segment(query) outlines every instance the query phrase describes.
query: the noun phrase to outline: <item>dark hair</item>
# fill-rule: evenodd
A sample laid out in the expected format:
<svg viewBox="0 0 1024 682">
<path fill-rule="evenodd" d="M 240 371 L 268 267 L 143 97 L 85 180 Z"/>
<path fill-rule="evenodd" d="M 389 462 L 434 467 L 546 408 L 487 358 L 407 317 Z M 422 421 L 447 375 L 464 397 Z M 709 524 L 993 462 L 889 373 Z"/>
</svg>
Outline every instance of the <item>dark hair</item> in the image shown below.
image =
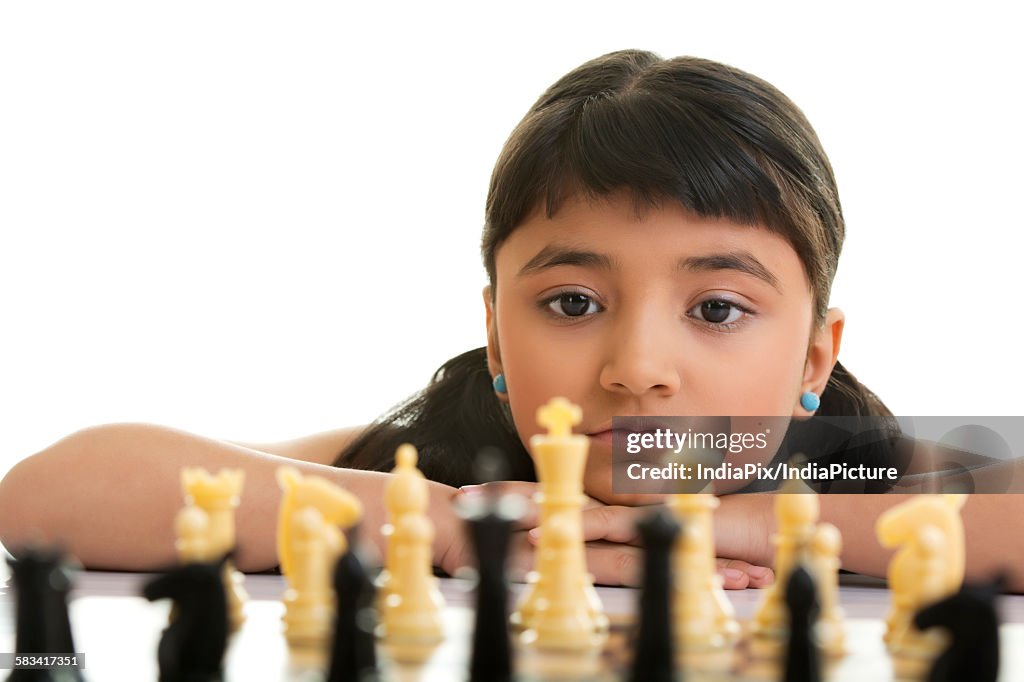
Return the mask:
<svg viewBox="0 0 1024 682">
<path fill-rule="evenodd" d="M 543 209 L 551 218 L 565 199 L 580 194 L 593 198 L 629 190 L 638 212 L 672 199 L 697 215 L 764 227 L 781 235 L 793 246 L 805 269 L 813 291 L 815 327 L 824 322 L 845 230 L 833 172 L 817 137 L 804 115 L 786 96 L 765 81 L 737 69 L 711 61 L 688 57 L 665 60 L 648 51 L 617 51 L 585 63 L 557 81 L 537 101 L 509 137 L 497 161 L 490 183 L 482 242 L 484 264 L 495 296 L 495 252 L 504 241 L 533 211 Z M 335 465 L 380 470 L 393 467 L 393 451 L 401 442 L 410 441 L 421 450 L 421 464 L 427 477 L 455 485 L 470 481 L 475 447 L 492 444 L 505 449 L 510 478 L 533 478 L 531 459 L 517 435 L 509 413 L 493 392 L 483 347 L 454 358 L 439 369 L 425 390 L 386 414 L 340 455 Z M 891 415 L 879 399 L 837 362 L 820 400 L 819 415 L 868 416 Z"/>
</svg>

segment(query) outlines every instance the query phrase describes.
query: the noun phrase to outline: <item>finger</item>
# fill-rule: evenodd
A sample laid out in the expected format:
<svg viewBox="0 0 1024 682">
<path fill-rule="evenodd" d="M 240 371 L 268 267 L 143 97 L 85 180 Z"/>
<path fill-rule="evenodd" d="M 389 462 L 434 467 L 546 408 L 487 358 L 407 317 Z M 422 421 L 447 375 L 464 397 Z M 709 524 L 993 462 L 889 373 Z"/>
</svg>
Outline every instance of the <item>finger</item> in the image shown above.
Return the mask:
<svg viewBox="0 0 1024 682">
<path fill-rule="evenodd" d="M 586 558 L 588 571 L 593 575 L 595 583 L 605 585 L 622 585 L 636 587 L 640 585 L 642 562 L 642 557 L 639 549 L 628 545 L 599 542 L 586 544 Z"/>
<path fill-rule="evenodd" d="M 718 569 L 724 580 L 726 589 L 761 588 L 771 584 L 774 580 L 774 573 L 770 568 L 754 565 L 742 560 L 718 558 L 717 563 Z"/>
<path fill-rule="evenodd" d="M 639 535 L 636 529 L 636 523 L 648 513 L 650 509 L 602 505 L 586 509 L 582 512 L 583 536 L 585 541 L 604 540 L 610 542 L 639 544 Z"/>
</svg>

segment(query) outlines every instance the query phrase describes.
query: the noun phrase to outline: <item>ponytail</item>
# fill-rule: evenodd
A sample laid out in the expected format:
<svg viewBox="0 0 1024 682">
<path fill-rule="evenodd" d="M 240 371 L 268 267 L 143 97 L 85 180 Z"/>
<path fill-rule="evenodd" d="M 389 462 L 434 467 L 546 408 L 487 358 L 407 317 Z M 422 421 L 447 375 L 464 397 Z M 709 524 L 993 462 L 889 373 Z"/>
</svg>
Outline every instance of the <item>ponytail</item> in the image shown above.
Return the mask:
<svg viewBox="0 0 1024 682">
<path fill-rule="evenodd" d="M 855 416 L 888 417 L 893 416 L 891 412 L 875 394 L 857 380 L 841 363 L 836 362 L 825 389 L 820 397 L 820 404 L 816 414 L 820 416 L 834 416 L 851 417 Z"/>
<path fill-rule="evenodd" d="M 456 487 L 476 482 L 474 478 L 474 461 L 479 451 L 489 446 L 498 448 L 504 456 L 504 478 L 512 480 L 537 480 L 533 465 L 514 428 L 507 406 L 498 400 L 493 390 L 487 364 L 485 348 L 477 348 L 450 359 L 437 370 L 427 387 L 380 417 L 336 458 L 333 466 L 374 471 L 389 471 L 394 468 L 394 453 L 401 443 L 412 443 L 419 452 L 418 466 L 428 479 Z"/>
</svg>

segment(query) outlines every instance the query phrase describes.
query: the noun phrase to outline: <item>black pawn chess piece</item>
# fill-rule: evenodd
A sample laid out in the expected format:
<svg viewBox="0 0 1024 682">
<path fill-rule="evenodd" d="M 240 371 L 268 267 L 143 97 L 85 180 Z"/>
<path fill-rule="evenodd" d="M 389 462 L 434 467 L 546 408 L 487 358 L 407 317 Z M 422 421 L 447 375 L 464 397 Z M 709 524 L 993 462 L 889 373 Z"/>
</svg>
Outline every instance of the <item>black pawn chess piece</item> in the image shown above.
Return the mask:
<svg viewBox="0 0 1024 682">
<path fill-rule="evenodd" d="M 821 681 L 820 660 L 820 653 L 814 638 L 814 626 L 817 619 L 819 607 L 815 583 L 809 572 L 801 566 L 797 566 L 792 572 L 786 586 L 785 599 L 789 615 L 789 637 L 786 654 L 784 681 L 789 682 L 817 682 Z"/>
<path fill-rule="evenodd" d="M 671 554 L 673 544 L 680 531 L 680 524 L 670 517 L 664 509 L 660 509 L 638 523 L 637 528 L 642 539 L 644 550 L 644 572 L 639 605 L 639 628 L 630 678 L 631 682 L 671 682 L 682 679 L 676 675 L 671 613 L 672 593 Z"/>
<path fill-rule="evenodd" d="M 914 617 L 914 625 L 922 630 L 940 626 L 950 633 L 950 645 L 936 658 L 928 677 L 928 682 L 953 682 L 964 680 L 975 682 L 993 682 L 997 679 L 1000 659 L 998 620 L 995 604 L 995 597 L 1001 586 L 999 579 L 993 584 L 964 584 L 958 592 L 920 610 Z"/>
<path fill-rule="evenodd" d="M 511 682 L 513 674 L 513 663 L 509 628 L 508 597 L 506 570 L 511 533 L 516 516 L 515 510 L 503 504 L 501 499 L 488 499 L 481 509 L 466 513 L 470 537 L 475 552 L 477 567 L 476 611 L 468 682 Z"/>
<path fill-rule="evenodd" d="M 331 652 L 331 662 L 325 682 L 370 682 L 378 679 L 374 632 L 376 624 L 375 588 L 356 550 L 355 544 L 357 529 L 353 528 L 348 534 L 349 549 L 339 557 L 335 567 L 333 582 L 336 599 L 336 611 L 334 635 Z"/>
<path fill-rule="evenodd" d="M 516 496 L 502 495 L 500 482 L 488 488 L 485 495 L 478 499 L 464 499 L 459 502 L 459 512 L 466 522 L 477 565 L 476 608 L 469 672 L 469 682 L 511 682 L 514 672 L 508 609 L 508 590 L 506 570 L 510 540 L 514 524 L 523 512 L 523 501 Z M 479 451 L 474 462 L 474 480 L 479 483 L 500 481 L 506 478 L 507 469 L 504 456 L 497 448 L 487 447 Z"/>
<path fill-rule="evenodd" d="M 71 588 L 70 572 L 61 550 L 32 547 L 18 553 L 18 559 L 7 559 L 12 571 L 13 584 L 16 594 L 16 654 L 54 654 L 63 655 L 75 653 L 68 612 L 67 598 Z M 58 668 L 30 669 L 13 669 L 6 682 L 81 682 L 84 678 L 79 668 Z"/>
<path fill-rule="evenodd" d="M 158 647 L 159 682 L 219 682 L 222 678 L 222 663 L 229 631 L 227 595 L 223 579 L 224 564 L 230 554 L 220 560 L 207 563 L 194 562 L 174 567 L 150 580 L 143 588 L 143 596 L 150 601 L 169 598 L 174 602 L 174 616 L 163 632 Z"/>
</svg>

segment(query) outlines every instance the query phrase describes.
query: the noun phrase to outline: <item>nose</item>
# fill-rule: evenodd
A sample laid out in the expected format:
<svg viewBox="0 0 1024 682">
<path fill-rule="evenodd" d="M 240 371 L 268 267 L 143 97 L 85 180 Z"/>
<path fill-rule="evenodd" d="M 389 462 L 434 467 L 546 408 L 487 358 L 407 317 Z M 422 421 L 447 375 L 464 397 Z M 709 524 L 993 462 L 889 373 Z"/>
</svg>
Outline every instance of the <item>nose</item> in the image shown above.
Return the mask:
<svg viewBox="0 0 1024 682">
<path fill-rule="evenodd" d="M 681 386 L 681 379 L 676 362 L 678 355 L 678 320 L 672 315 L 661 314 L 649 308 L 630 315 L 619 315 L 609 338 L 607 355 L 600 374 L 600 383 L 606 390 L 624 395 L 668 397 L 677 393 Z"/>
</svg>

